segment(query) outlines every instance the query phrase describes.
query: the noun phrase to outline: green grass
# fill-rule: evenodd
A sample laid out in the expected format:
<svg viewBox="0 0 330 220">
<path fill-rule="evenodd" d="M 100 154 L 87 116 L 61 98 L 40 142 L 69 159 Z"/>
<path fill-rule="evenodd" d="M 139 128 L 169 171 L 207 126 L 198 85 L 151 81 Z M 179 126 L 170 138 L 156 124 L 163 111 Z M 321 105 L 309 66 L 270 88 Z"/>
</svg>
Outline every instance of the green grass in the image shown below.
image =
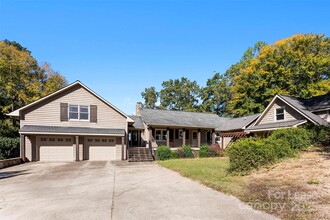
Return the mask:
<svg viewBox="0 0 330 220">
<path fill-rule="evenodd" d="M 163 161 L 158 161 L 159 164 L 165 167 L 175 171 L 179 173 L 183 176 L 187 177 L 200 182 L 205 185 L 219 191 L 236 196 L 236 197 L 240 198 L 245 195 L 243 194 L 246 183 L 243 177 L 239 176 L 235 176 L 229 175 L 227 171 L 229 167 L 229 158 L 195 158 L 193 159 L 175 159 Z"/>
</svg>

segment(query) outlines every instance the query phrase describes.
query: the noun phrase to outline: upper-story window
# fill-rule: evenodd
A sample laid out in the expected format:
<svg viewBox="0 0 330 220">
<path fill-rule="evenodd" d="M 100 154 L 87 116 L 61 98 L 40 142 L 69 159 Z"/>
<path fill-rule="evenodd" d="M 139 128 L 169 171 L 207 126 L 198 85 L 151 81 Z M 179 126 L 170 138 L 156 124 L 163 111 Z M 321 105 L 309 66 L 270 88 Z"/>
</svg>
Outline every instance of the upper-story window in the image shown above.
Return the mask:
<svg viewBox="0 0 330 220">
<path fill-rule="evenodd" d="M 89 120 L 89 106 L 85 105 L 71 105 L 70 103 L 69 108 L 69 119 L 72 120 Z"/>
<path fill-rule="evenodd" d="M 284 120 L 284 108 L 277 108 L 275 111 L 275 120 L 277 121 Z"/>
</svg>

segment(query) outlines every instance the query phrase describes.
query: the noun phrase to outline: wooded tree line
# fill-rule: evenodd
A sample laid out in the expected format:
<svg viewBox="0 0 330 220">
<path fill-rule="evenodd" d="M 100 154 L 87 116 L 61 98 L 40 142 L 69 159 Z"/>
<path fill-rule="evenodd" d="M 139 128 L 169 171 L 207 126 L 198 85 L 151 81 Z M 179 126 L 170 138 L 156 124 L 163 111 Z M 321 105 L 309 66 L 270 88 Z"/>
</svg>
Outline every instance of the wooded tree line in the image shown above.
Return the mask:
<svg viewBox="0 0 330 220">
<path fill-rule="evenodd" d="M 145 107 L 151 108 L 187 111 L 212 112 L 216 113 L 222 116 L 231 116 L 235 117 L 248 115 L 262 112 L 273 97 L 277 94 L 288 95 L 303 98 L 308 98 L 319 95 L 323 95 L 330 91 L 330 38 L 326 37 L 322 34 L 299 34 L 277 41 L 269 45 L 264 42 L 257 42 L 253 47 L 249 47 L 244 53 L 240 60 L 223 73 L 216 73 L 212 78 L 208 79 L 205 86 L 198 85 L 196 81 L 192 81 L 184 77 L 180 79 L 171 79 L 162 83 L 162 88 L 159 92 L 153 87 L 147 88 L 141 93 Z"/>
<path fill-rule="evenodd" d="M 19 108 L 53 92 L 67 85 L 66 79 L 59 73 L 53 70 L 48 63 L 39 64 L 36 59 L 31 56 L 31 52 L 15 41 L 4 40 L 0 42 L 0 122 L 0 137 L 18 137 L 19 121 L 5 115 Z"/>
</svg>

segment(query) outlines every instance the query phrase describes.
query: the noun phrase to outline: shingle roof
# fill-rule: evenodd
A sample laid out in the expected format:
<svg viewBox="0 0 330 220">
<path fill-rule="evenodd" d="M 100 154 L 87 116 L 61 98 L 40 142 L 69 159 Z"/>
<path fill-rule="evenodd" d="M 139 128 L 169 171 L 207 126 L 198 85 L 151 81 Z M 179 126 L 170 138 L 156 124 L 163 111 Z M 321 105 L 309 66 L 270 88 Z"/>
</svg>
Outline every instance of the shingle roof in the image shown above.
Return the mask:
<svg viewBox="0 0 330 220">
<path fill-rule="evenodd" d="M 254 114 L 252 115 L 248 115 L 250 116 L 236 118 L 230 119 L 225 122 L 222 127 L 217 128 L 216 130 L 221 131 L 228 131 L 245 129 L 245 128 L 260 116 L 260 114 Z"/>
<path fill-rule="evenodd" d="M 130 115 L 129 117 L 134 120 L 134 122 L 132 126 L 133 128 L 140 129 L 144 129 L 144 126 L 142 118 L 139 116 Z"/>
<path fill-rule="evenodd" d="M 270 130 L 274 129 L 281 128 L 291 127 L 297 125 L 305 123 L 303 122 L 308 122 L 305 120 L 294 120 L 290 121 L 274 122 L 273 123 L 261 124 L 245 129 L 247 131 L 265 130 Z"/>
<path fill-rule="evenodd" d="M 295 108 L 302 112 L 303 113 L 305 117 L 309 118 L 313 121 L 320 125 L 322 125 L 327 126 L 328 124 L 325 120 L 311 112 L 310 108 L 317 108 L 317 105 L 319 108 L 322 104 L 319 105 L 314 101 L 318 99 L 318 97 L 306 100 L 307 99 L 300 99 L 292 97 L 281 95 L 277 95 L 285 101 L 289 103 Z M 309 107 L 307 103 L 309 103 L 310 106 Z"/>
<path fill-rule="evenodd" d="M 303 104 L 309 111 L 318 111 L 328 109 L 330 108 L 330 92 L 326 94 L 321 96 L 317 96 L 309 99 L 299 99 Z"/>
<path fill-rule="evenodd" d="M 125 130 L 123 129 L 112 129 L 100 128 L 80 127 L 71 127 L 51 126 L 45 126 L 29 125 L 25 125 L 18 131 L 23 134 L 25 133 L 46 134 L 81 134 L 102 135 L 107 135 L 124 136 L 125 134 Z"/>
<path fill-rule="evenodd" d="M 214 128 L 218 128 L 221 124 L 230 119 L 217 116 L 219 115 L 208 113 L 186 112 L 181 111 L 165 110 L 146 109 L 142 109 L 141 113 L 143 119 L 146 124 L 151 125 L 175 126 L 187 127 Z"/>
</svg>

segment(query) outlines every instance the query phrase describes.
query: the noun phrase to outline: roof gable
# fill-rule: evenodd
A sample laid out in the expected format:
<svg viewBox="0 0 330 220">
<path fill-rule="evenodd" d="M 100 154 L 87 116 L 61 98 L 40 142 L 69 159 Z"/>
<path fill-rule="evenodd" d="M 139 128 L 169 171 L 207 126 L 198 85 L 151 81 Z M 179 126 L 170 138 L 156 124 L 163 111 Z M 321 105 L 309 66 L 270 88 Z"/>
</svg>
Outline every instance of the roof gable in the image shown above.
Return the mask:
<svg viewBox="0 0 330 220">
<path fill-rule="evenodd" d="M 85 85 L 79 81 L 75 81 L 75 82 L 61 89 L 42 98 L 36 101 L 22 107 L 6 115 L 10 116 L 14 116 L 19 117 L 21 111 L 26 110 L 38 104 L 42 104 L 44 102 L 57 95 L 59 95 L 76 86 L 80 86 L 97 98 L 116 111 L 123 116 L 126 117 L 129 122 L 133 122 L 133 120 L 126 115 L 126 114 L 116 107 L 99 95 L 93 91 Z"/>
<path fill-rule="evenodd" d="M 299 114 L 308 120 L 315 124 L 320 125 L 327 125 L 328 123 L 324 120 L 310 111 L 308 109 L 300 99 L 282 95 L 276 95 L 259 117 L 253 125 L 254 126 L 256 126 L 269 111 L 271 108 L 273 104 L 277 99 L 281 100 L 284 104 L 289 106 Z"/>
</svg>

